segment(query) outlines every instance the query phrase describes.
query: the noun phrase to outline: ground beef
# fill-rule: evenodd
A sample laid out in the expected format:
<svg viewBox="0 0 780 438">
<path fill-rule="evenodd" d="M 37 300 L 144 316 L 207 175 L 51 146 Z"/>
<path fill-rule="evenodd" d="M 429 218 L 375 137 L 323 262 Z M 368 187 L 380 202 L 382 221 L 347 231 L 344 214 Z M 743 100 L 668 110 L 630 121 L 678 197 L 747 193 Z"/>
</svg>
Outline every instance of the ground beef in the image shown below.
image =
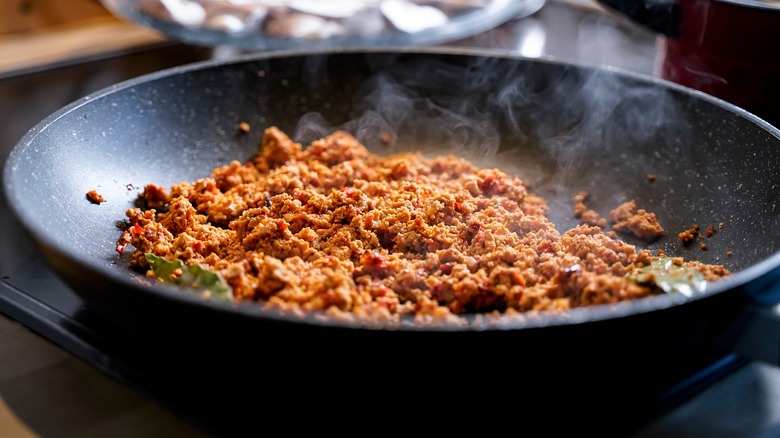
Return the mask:
<svg viewBox="0 0 780 438">
<path fill-rule="evenodd" d="M 98 191 L 93 189 L 93 190 L 88 191 L 86 194 L 87 199 L 94 204 L 99 204 L 105 202 L 104 198 Z"/>
<path fill-rule="evenodd" d="M 266 130 L 260 151 L 250 163 L 233 162 L 215 169 L 209 177 L 164 188 L 150 183 L 140 196 L 151 209 L 133 208 L 126 211 L 130 223 L 116 248 L 135 247 L 129 258 L 134 268 L 149 269 L 145 252 L 218 271 L 232 288 L 234 299 L 294 310 L 322 310 L 339 316 L 385 318 L 413 315 L 417 318 L 449 318 L 468 313 L 495 314 L 534 311 L 553 311 L 636 299 L 662 293 L 655 287 L 630 280 L 625 274 L 651 263 L 655 258 L 648 249 L 638 249 L 595 226 L 583 224 L 562 233 L 546 218 L 548 207 L 543 199 L 531 193 L 521 179 L 496 169 L 480 168 L 456 156 L 427 157 L 413 153 L 383 157 L 372 154 L 349 134 L 340 130 L 304 148 L 274 127 Z M 620 227 L 647 237 L 659 234 L 652 216 L 630 204 L 616 210 L 612 217 Z M 713 279 L 729 274 L 723 267 L 698 264 L 692 265 Z"/>
<path fill-rule="evenodd" d="M 638 209 L 635 200 L 630 200 L 620 205 L 611 211 L 609 215 L 610 219 L 613 223 L 612 229 L 621 233 L 631 234 L 641 239 L 652 241 L 656 240 L 665 234 L 665 230 L 660 224 L 655 214 L 642 209 Z"/>
<path fill-rule="evenodd" d="M 594 210 L 587 207 L 586 202 L 590 196 L 589 192 L 581 191 L 574 198 L 574 213 L 576 218 L 580 219 L 582 223 L 599 227 L 604 229 L 607 225 L 607 220 L 603 218 Z"/>
<path fill-rule="evenodd" d="M 690 228 L 682 232 L 678 233 L 678 239 L 685 244 L 691 243 L 699 234 L 699 228 L 698 224 L 693 224 Z"/>
</svg>

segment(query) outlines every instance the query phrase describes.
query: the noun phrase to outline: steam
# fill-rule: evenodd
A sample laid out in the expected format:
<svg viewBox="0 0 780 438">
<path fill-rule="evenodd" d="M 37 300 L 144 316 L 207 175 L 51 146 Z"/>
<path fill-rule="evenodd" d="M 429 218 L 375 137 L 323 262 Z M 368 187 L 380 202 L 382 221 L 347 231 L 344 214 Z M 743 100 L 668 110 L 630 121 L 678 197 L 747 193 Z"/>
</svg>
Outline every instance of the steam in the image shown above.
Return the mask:
<svg viewBox="0 0 780 438">
<path fill-rule="evenodd" d="M 352 106 L 358 115 L 347 122 L 334 126 L 329 123 L 323 114 L 316 112 L 306 114 L 299 120 L 294 137 L 304 144 L 338 129 L 342 129 L 351 133 L 370 148 L 388 147 L 380 138 L 392 138 L 392 146 L 399 149 L 422 148 L 429 152 L 440 151 L 456 154 L 465 154 L 472 157 L 485 158 L 495 155 L 500 145 L 500 136 L 493 112 L 485 110 L 484 98 L 477 93 L 486 85 L 480 75 L 470 75 L 462 69 L 449 64 L 433 61 L 423 61 L 403 72 L 393 71 L 376 74 L 356 87 Z M 395 140 L 401 138 L 414 138 L 414 143 L 403 147 Z M 458 84 L 461 92 L 454 94 L 453 84 Z"/>
<path fill-rule="evenodd" d="M 652 173 L 678 158 L 691 159 L 684 154 L 688 129 L 681 119 L 680 103 L 668 88 L 605 68 L 577 67 L 552 61 L 520 62 L 495 56 L 447 57 L 422 55 L 378 66 L 377 72 L 352 88 L 351 115 L 348 120 L 333 123 L 329 113 L 310 112 L 299 120 L 294 137 L 305 144 L 340 128 L 350 132 L 370 148 L 386 154 L 411 149 L 432 153 L 450 153 L 518 175 L 552 202 L 570 207 L 572 190 L 604 191 L 603 202 L 613 204 L 643 190 L 644 174 Z M 612 168 L 628 165 L 632 166 L 636 182 L 615 183 Z"/>
</svg>

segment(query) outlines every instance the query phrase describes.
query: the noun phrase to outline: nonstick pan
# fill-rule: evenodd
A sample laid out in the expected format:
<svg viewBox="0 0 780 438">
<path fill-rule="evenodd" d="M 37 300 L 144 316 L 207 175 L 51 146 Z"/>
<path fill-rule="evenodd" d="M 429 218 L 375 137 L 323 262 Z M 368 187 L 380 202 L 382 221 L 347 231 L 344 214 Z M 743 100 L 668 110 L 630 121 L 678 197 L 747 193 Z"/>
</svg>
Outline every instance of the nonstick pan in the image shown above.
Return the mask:
<svg viewBox="0 0 780 438">
<path fill-rule="evenodd" d="M 324 370 L 315 381 L 345 381 L 321 376 L 348 375 L 350 381 L 420 381 L 423 375 L 449 388 L 513 388 L 527 394 L 606 394 L 643 393 L 683 362 L 735 352 L 774 363 L 778 354 L 778 332 L 770 306 L 780 300 L 772 291 L 780 260 L 780 131 L 751 114 L 716 98 L 658 79 L 610 68 L 543 59 L 528 59 L 501 52 L 439 48 L 260 53 L 227 61 L 209 61 L 154 73 L 112 86 L 60 109 L 28 132 L 13 150 L 4 169 L 4 187 L 11 207 L 53 268 L 93 310 L 119 329 L 168 348 L 241 358 L 241 368 L 262 376 L 269 368 L 282 375 L 300 367 Z M 252 305 L 223 304 L 164 286 L 143 284 L 115 248 L 124 214 L 146 183 L 169 185 L 206 176 L 217 165 L 249 159 L 257 150 L 264 127 L 274 125 L 304 144 L 337 129 L 348 129 L 376 153 L 416 150 L 451 153 L 517 173 L 550 203 L 550 217 L 562 229 L 576 225 L 572 199 L 581 189 L 591 193 L 591 208 L 603 213 L 629 198 L 656 214 L 669 233 L 653 244 L 628 240 L 632 244 L 727 267 L 735 274 L 695 295 L 670 294 L 620 304 L 577 309 L 564 313 L 491 319 L 466 317 L 467 324 L 447 325 L 345 323 L 320 314 L 291 317 Z M 706 241 L 707 248 L 681 244 L 676 235 L 694 224 L 716 226 L 717 233 Z M 96 189 L 107 201 L 98 205 L 88 202 L 86 192 Z M 381 132 L 393 134 L 390 146 L 378 140 Z M 237 128 L 242 121 L 252 126 L 248 133 Z"/>
</svg>

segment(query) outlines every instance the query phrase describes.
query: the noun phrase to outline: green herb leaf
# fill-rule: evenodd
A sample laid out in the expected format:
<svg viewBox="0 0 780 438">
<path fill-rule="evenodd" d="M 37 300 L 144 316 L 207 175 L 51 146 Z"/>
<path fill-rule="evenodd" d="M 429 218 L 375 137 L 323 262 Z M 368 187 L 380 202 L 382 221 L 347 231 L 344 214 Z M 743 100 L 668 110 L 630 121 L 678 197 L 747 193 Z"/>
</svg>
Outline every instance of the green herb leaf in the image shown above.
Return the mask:
<svg viewBox="0 0 780 438">
<path fill-rule="evenodd" d="M 707 282 L 702 274 L 697 270 L 680 266 L 674 264 L 671 258 L 660 258 L 649 265 L 638 269 L 628 275 L 640 284 L 654 283 L 665 292 L 670 293 L 676 292 L 689 296 L 696 292 L 702 291 L 706 286 Z"/>
<path fill-rule="evenodd" d="M 163 258 L 150 253 L 145 253 L 145 257 L 156 277 L 161 279 L 166 282 L 201 290 L 206 291 L 206 296 L 220 300 L 233 301 L 232 290 L 219 273 L 204 268 L 199 265 L 187 266 L 180 260 L 169 261 Z M 176 271 L 181 269 L 181 275 L 175 275 Z"/>
</svg>

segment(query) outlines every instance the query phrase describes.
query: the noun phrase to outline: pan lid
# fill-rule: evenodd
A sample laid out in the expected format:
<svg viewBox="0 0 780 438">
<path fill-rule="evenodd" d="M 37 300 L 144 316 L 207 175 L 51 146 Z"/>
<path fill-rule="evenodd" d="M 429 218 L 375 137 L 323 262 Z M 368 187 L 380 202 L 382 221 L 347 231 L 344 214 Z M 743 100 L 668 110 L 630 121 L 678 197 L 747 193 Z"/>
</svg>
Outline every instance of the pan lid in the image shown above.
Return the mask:
<svg viewBox="0 0 780 438">
<path fill-rule="evenodd" d="M 101 0 L 104 6 L 117 16 L 157 30 L 173 39 L 204 46 L 227 46 L 248 50 L 302 49 L 407 46 L 436 44 L 467 37 L 486 31 L 510 20 L 530 15 L 542 7 L 546 0 Z"/>
</svg>

